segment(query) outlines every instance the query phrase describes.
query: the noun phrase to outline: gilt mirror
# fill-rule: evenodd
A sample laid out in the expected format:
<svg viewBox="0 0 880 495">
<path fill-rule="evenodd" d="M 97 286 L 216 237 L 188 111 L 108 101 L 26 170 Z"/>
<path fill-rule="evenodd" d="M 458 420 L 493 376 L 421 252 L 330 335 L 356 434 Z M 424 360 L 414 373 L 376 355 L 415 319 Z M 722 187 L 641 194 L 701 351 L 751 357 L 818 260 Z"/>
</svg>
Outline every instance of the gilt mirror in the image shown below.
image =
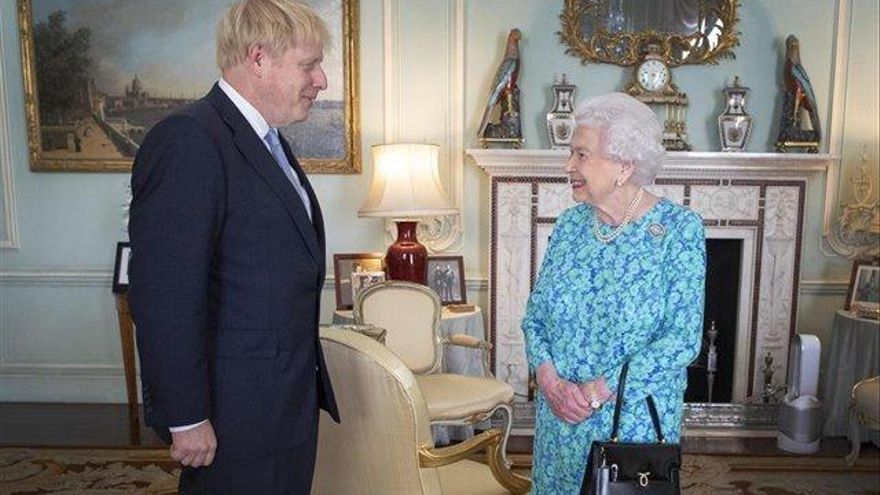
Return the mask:
<svg viewBox="0 0 880 495">
<path fill-rule="evenodd" d="M 693 64 L 717 63 L 719 58 L 732 56 L 734 47 L 738 45 L 738 33 L 735 29 L 739 0 L 565 0 L 564 10 L 560 16 L 562 30 L 558 33 L 562 42 L 568 46 L 566 53 L 579 57 L 583 63 L 606 63 L 624 66 L 635 65 L 640 59 L 645 47 L 649 44 L 659 45 L 662 56 L 670 66 Z"/>
</svg>

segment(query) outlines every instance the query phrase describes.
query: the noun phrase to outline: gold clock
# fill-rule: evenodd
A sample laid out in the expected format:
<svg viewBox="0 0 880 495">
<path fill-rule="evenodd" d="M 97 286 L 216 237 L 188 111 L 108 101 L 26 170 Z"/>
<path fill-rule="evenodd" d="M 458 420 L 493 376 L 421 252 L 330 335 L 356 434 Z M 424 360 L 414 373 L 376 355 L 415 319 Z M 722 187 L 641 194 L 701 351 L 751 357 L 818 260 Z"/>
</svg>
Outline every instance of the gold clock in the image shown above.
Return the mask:
<svg viewBox="0 0 880 495">
<path fill-rule="evenodd" d="M 689 104 L 687 95 L 679 91 L 672 81 L 670 66 L 661 53 L 659 45 L 650 44 L 646 47 L 641 59 L 634 67 L 632 79 L 625 89 L 626 93 L 651 107 L 664 122 L 664 132 L 663 143 L 667 150 L 674 151 L 691 151 L 691 146 L 687 143 L 686 110 Z"/>
<path fill-rule="evenodd" d="M 646 56 L 636 68 L 635 72 L 636 82 L 645 92 L 652 93 L 661 93 L 671 81 L 670 69 L 666 63 L 660 57 L 655 55 L 651 56 Z"/>
</svg>

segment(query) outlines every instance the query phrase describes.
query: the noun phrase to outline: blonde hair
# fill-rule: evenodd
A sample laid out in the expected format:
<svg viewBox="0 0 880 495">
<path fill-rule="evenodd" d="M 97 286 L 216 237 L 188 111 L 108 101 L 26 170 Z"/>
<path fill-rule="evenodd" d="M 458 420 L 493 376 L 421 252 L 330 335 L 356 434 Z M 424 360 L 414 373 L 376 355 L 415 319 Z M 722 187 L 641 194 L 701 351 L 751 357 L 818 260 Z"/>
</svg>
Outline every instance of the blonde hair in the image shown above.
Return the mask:
<svg viewBox="0 0 880 495">
<path fill-rule="evenodd" d="M 329 31 L 325 23 L 312 8 L 303 3 L 292 0 L 237 0 L 228 10 L 217 26 L 216 39 L 216 62 L 222 72 L 234 67 L 246 59 L 249 49 L 255 45 L 262 45 L 275 57 L 287 50 L 301 44 L 329 45 L 331 40 Z"/>
</svg>

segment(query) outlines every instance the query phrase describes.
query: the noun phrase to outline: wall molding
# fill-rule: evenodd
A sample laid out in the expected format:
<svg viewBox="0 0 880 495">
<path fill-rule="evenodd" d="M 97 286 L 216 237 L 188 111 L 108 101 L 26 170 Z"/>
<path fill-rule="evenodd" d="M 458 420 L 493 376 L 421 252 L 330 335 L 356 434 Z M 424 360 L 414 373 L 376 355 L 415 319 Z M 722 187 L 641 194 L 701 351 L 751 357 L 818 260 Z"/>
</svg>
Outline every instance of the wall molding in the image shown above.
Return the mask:
<svg viewBox="0 0 880 495">
<path fill-rule="evenodd" d="M 801 295 L 810 296 L 834 296 L 845 297 L 848 290 L 849 281 L 843 280 L 802 280 L 800 283 L 800 291 Z"/>
<path fill-rule="evenodd" d="M 446 0 L 447 13 L 444 19 L 435 19 L 435 24 L 445 28 L 446 52 L 446 64 L 442 65 L 444 70 L 421 79 L 439 81 L 435 87 L 437 93 L 442 95 L 445 105 L 443 128 L 439 144 L 442 150 L 441 156 L 447 163 L 441 164 L 440 173 L 451 205 L 459 211 L 463 211 L 465 100 L 465 0 Z M 411 106 L 405 104 L 403 90 L 407 86 L 401 64 L 404 57 L 402 53 L 404 45 L 401 39 L 401 0 L 383 0 L 383 19 L 384 129 L 383 136 L 386 143 L 413 139 L 404 133 L 407 116 L 412 115 Z M 432 253 L 461 251 L 464 243 L 464 231 L 462 218 L 460 214 L 427 218 L 419 226 L 419 239 Z M 385 223 L 386 244 L 393 242 L 396 237 L 396 225 L 388 219 Z"/>
<path fill-rule="evenodd" d="M 826 178 L 823 211 L 822 233 L 820 243 L 820 252 L 827 257 L 835 257 L 847 251 L 835 237 L 833 227 L 838 210 L 840 182 L 843 165 L 843 143 L 848 83 L 850 32 L 851 19 L 850 14 L 852 0 L 837 0 L 834 36 L 834 54 L 831 78 L 831 101 L 829 105 L 830 119 L 828 149 L 830 153 L 841 158 L 835 166 L 830 167 Z"/>
<path fill-rule="evenodd" d="M 400 93 L 401 84 L 400 67 L 400 33 L 397 27 L 400 23 L 399 0 L 383 0 L 383 7 L 383 99 L 384 109 L 383 114 L 384 130 L 383 134 L 384 142 L 389 143 L 399 139 L 400 122 L 402 115 L 400 104 L 402 97 Z"/>
<path fill-rule="evenodd" d="M 7 101 L 8 89 L 4 64 L 8 59 L 4 43 L 0 43 L 0 188 L 2 192 L 0 196 L 0 205 L 3 213 L 4 227 L 0 232 L 0 249 L 16 249 L 20 248 L 18 222 L 16 212 L 16 199 L 13 180 L 12 155 L 10 145 L 11 141 L 9 131 L 8 105 Z"/>
<path fill-rule="evenodd" d="M 104 270 L 86 270 L 82 269 L 68 270 L 15 269 L 13 270 L 0 270 L 0 286 L 52 286 L 75 287 L 90 287 L 109 288 L 112 284 L 112 271 Z"/>
<path fill-rule="evenodd" d="M 35 270 L 1 270 L 0 275 L 0 286 L 52 286 L 109 288 L 112 283 L 112 272 L 105 270 L 75 270 L 57 271 Z M 801 280 L 800 285 L 800 292 L 804 295 L 833 295 L 845 296 L 849 282 L 845 280 L 831 280 L 818 279 L 814 280 Z M 488 290 L 488 277 L 476 276 L 470 276 L 465 279 L 467 290 L 473 292 L 483 292 Z M 335 292 L 335 278 L 331 276 L 326 276 L 323 291 Z"/>
<path fill-rule="evenodd" d="M 0 373 L 4 378 L 19 377 L 90 378 L 124 377 L 124 368 L 121 362 L 117 365 L 75 364 L 29 363 L 10 363 L 2 362 L 0 366 Z"/>
<path fill-rule="evenodd" d="M 825 189 L 820 251 L 825 257 L 839 257 L 855 258 L 866 256 L 866 250 L 870 251 L 870 243 L 866 246 L 860 236 L 848 239 L 847 233 L 840 230 L 839 220 L 845 205 L 842 189 L 842 180 L 845 168 L 852 168 L 858 165 L 848 165 L 843 161 L 845 154 L 845 135 L 852 130 L 847 129 L 847 106 L 850 88 L 850 70 L 853 65 L 850 46 L 855 46 L 858 53 L 859 43 L 853 39 L 854 5 L 853 0 L 837 0 L 836 4 L 831 82 L 829 111 L 830 115 L 830 123 L 828 147 L 830 153 L 840 157 L 839 162 L 836 167 L 829 168 Z M 858 92 L 857 85 L 853 89 Z M 856 108 L 857 113 L 862 109 Z"/>
<path fill-rule="evenodd" d="M 117 375 L 93 376 L 56 374 L 34 375 L 0 376 L 0 389 L 2 393 L 0 399 L 5 402 L 101 403 L 126 403 L 127 399 L 123 375 L 121 369 Z"/>
<path fill-rule="evenodd" d="M 93 287 L 106 288 L 112 286 L 112 271 L 100 270 L 0 270 L 0 286 L 57 286 L 80 287 Z M 478 292 L 488 290 L 488 278 L 478 276 L 466 277 L 466 290 Z M 326 276 L 323 291 L 335 291 L 335 278 L 331 276 Z"/>
</svg>

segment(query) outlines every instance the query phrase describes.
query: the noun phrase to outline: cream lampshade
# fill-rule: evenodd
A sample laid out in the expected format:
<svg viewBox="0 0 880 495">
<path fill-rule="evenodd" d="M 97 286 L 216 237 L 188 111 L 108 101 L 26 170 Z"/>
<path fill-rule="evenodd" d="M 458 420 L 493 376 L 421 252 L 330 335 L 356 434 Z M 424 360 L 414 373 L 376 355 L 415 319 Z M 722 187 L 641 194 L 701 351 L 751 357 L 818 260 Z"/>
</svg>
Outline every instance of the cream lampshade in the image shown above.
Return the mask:
<svg viewBox="0 0 880 495">
<path fill-rule="evenodd" d="M 359 217 L 389 217 L 397 219 L 398 239 L 388 248 L 386 259 L 391 279 L 425 283 L 427 249 L 419 243 L 416 235 L 417 217 L 456 214 L 457 210 L 449 206 L 439 178 L 438 167 L 439 146 L 431 144 L 397 143 L 376 145 L 372 147 L 374 170 L 368 196 L 358 213 Z"/>
</svg>

